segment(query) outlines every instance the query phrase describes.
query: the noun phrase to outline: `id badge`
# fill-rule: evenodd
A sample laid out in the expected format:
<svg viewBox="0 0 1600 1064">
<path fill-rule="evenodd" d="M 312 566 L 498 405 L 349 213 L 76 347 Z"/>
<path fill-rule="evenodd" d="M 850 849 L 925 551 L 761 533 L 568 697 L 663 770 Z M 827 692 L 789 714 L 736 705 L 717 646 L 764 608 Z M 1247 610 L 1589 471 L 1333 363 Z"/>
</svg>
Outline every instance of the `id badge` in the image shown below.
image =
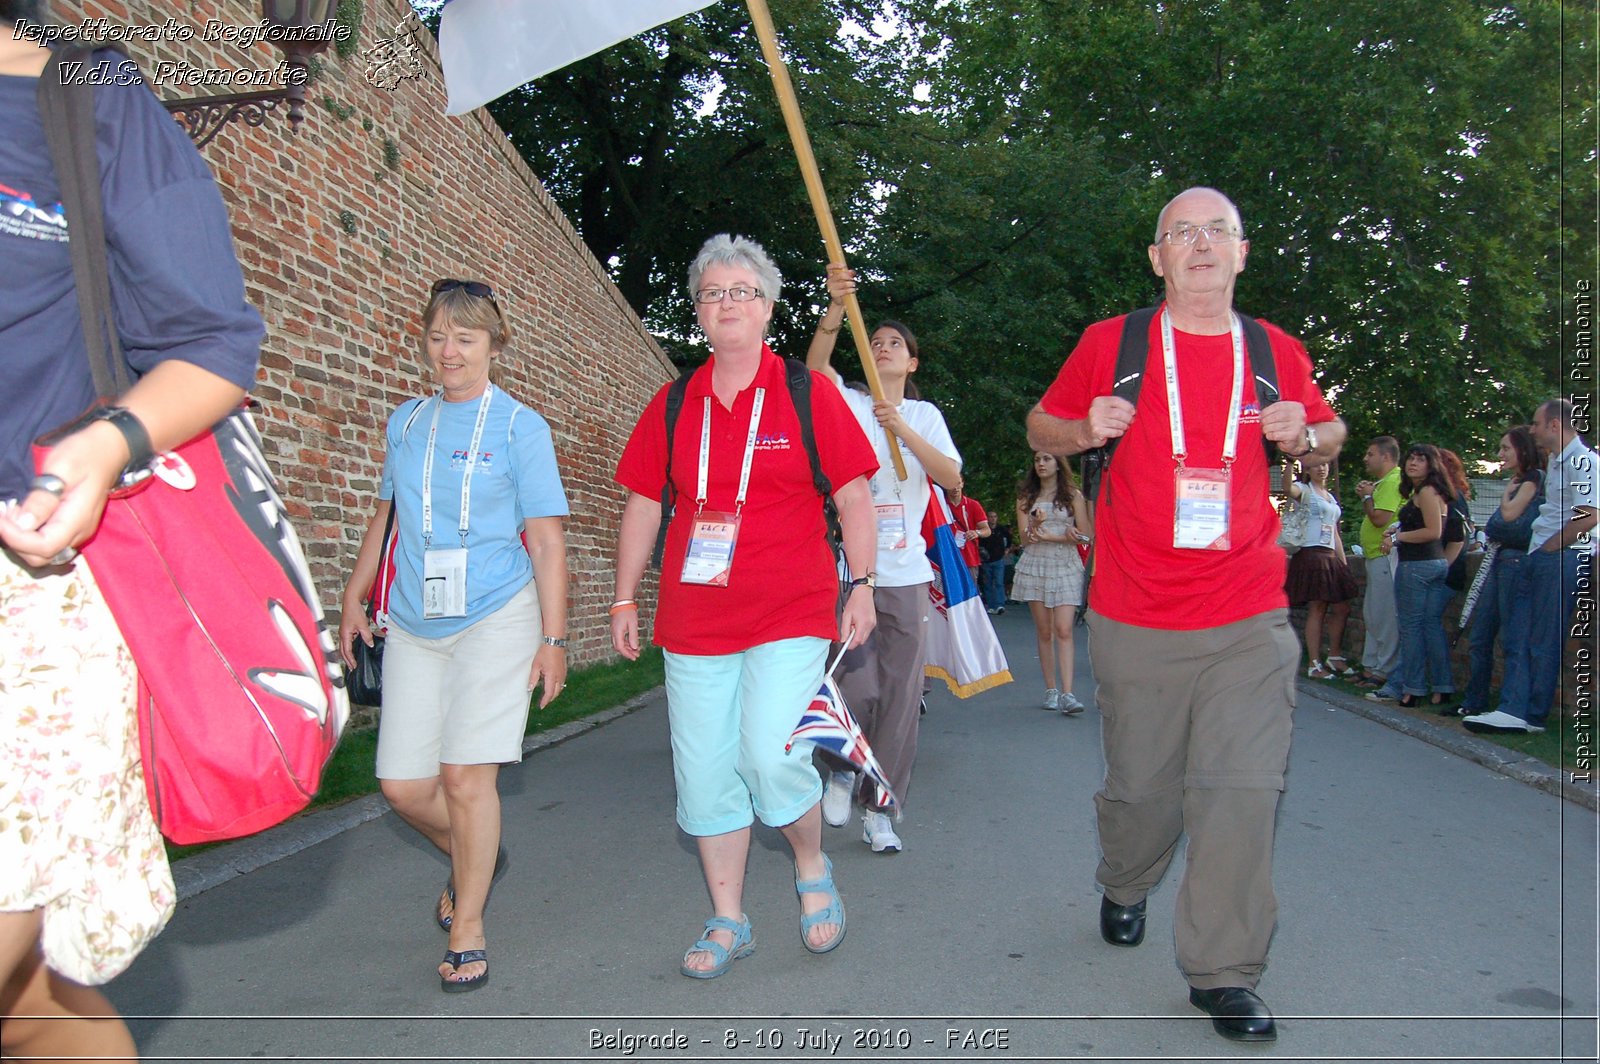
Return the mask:
<svg viewBox="0 0 1600 1064">
<path fill-rule="evenodd" d="M 877 544 L 879 551 L 901 549 L 907 546 L 907 531 L 905 517 L 905 508 L 903 504 L 886 504 L 874 506 L 877 525 Z"/>
<path fill-rule="evenodd" d="M 694 518 L 680 578 L 682 583 L 724 587 L 728 586 L 733 555 L 738 533 L 740 519 L 737 514 L 702 510 Z"/>
<path fill-rule="evenodd" d="M 1321 533 L 1319 537 L 1319 541 L 1317 545 L 1331 549 L 1333 545 L 1334 526 L 1328 523 L 1324 523 L 1321 528 Z"/>
<path fill-rule="evenodd" d="M 1229 550 L 1231 545 L 1229 531 L 1231 514 L 1230 475 L 1228 469 L 1194 469 L 1179 467 L 1175 474 L 1176 501 L 1173 546 L 1180 549 Z"/>
<path fill-rule="evenodd" d="M 423 615 L 426 619 L 466 616 L 467 549 L 459 548 L 447 550 L 428 550 L 424 556 L 423 601 Z"/>
</svg>

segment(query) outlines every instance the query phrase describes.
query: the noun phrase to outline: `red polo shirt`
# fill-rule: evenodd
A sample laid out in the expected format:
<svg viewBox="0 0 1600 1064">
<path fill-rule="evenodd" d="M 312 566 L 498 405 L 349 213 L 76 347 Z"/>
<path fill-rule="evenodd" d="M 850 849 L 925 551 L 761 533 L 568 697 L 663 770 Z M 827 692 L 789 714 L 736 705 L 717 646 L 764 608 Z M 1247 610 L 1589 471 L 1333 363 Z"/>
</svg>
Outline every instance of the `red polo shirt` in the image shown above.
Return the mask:
<svg viewBox="0 0 1600 1064">
<path fill-rule="evenodd" d="M 951 507 L 953 519 L 953 528 L 968 535 L 966 541 L 961 548 L 962 557 L 968 566 L 977 566 L 981 564 L 979 547 L 980 543 L 977 533 L 980 525 L 988 520 L 988 516 L 979 503 L 970 496 L 963 495 L 960 505 Z"/>
<path fill-rule="evenodd" d="M 765 348 L 754 381 L 736 395 L 731 411 L 723 407 L 711 390 L 715 355 L 690 378 L 673 440 L 672 475 L 679 501 L 666 538 L 654 642 L 673 653 L 704 655 L 734 654 L 769 641 L 804 636 L 836 639 L 837 574 L 826 541 L 822 504 L 814 485 L 795 410 L 789 394 L 783 360 Z M 711 398 L 707 509 L 733 512 L 756 388 L 765 388 L 764 406 L 728 586 L 682 584 L 680 577 L 695 508 L 699 451 L 706 397 Z M 813 373 L 812 420 L 822 469 L 835 489 L 878 469 L 874 451 L 834 387 Z M 670 384 L 657 393 L 640 418 L 619 460 L 615 479 L 628 490 L 659 500 L 666 473 L 665 399 Z"/>
<path fill-rule="evenodd" d="M 1286 556 L 1277 543 L 1280 525 L 1269 497 L 1269 471 L 1260 430 L 1260 411 L 1246 353 L 1237 453 L 1232 469 L 1231 549 L 1224 551 L 1181 549 L 1172 546 L 1176 496 L 1167 396 L 1162 365 L 1160 317 L 1150 324 L 1149 353 L 1135 418 L 1116 450 L 1095 516 L 1097 545 L 1089 605 L 1098 613 L 1123 623 L 1168 630 L 1192 630 L 1229 624 L 1288 604 L 1285 594 Z M 1232 347 L 1230 335 L 1197 335 L 1177 331 L 1174 338 L 1190 468 L 1220 468 L 1232 379 Z M 1124 317 L 1090 325 L 1040 403 L 1046 413 L 1068 420 L 1084 419 L 1094 397 L 1110 394 Z M 1281 399 L 1303 403 L 1309 425 L 1336 419 L 1311 376 L 1312 364 L 1302 344 L 1276 327 L 1263 321 L 1272 345 Z"/>
</svg>

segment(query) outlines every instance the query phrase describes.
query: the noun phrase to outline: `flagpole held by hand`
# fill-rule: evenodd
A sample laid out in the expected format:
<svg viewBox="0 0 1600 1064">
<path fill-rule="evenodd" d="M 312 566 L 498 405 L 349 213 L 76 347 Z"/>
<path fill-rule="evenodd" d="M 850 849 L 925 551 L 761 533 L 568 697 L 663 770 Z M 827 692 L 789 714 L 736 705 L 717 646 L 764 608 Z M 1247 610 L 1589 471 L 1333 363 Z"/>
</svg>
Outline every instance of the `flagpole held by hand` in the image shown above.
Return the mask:
<svg viewBox="0 0 1600 1064">
<path fill-rule="evenodd" d="M 847 263 L 787 68 L 778 50 L 774 26 L 765 0 L 746 0 L 768 66 L 814 212 L 824 241 L 828 262 Z M 845 293 L 846 315 L 873 399 L 881 403 L 885 398 L 875 363 L 870 353 L 870 343 L 854 292 Z M 892 447 L 889 452 L 898 477 L 902 482 L 908 478 L 908 473 L 898 447 Z"/>
</svg>

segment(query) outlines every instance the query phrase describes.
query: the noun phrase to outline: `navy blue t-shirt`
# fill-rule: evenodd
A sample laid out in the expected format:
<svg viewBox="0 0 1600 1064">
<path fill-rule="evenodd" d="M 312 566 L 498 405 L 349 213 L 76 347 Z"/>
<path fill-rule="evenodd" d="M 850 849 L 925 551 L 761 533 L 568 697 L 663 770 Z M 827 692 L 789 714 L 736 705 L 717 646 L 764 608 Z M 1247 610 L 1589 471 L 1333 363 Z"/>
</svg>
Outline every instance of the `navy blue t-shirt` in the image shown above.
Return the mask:
<svg viewBox="0 0 1600 1064">
<path fill-rule="evenodd" d="M 115 319 L 127 361 L 136 376 L 169 358 L 191 362 L 245 388 L 253 385 L 264 327 L 257 312 L 247 302 L 224 206 L 211 173 L 186 134 L 141 81 L 95 88 L 97 133 Z M 33 470 L 28 446 L 34 438 L 80 415 L 96 396 L 85 352 L 67 241 L 68 226 L 37 106 L 37 78 L 0 75 L 0 500 L 24 495 Z M 107 50 L 96 55 L 123 62 L 119 54 Z"/>
</svg>

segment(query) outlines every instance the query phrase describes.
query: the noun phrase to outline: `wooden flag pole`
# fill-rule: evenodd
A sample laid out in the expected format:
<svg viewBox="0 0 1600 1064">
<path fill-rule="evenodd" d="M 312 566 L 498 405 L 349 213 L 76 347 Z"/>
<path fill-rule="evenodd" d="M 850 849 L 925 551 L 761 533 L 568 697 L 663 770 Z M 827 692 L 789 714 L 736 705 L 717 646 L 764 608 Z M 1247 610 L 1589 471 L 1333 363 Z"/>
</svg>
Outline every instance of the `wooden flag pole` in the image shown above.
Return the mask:
<svg viewBox="0 0 1600 1064">
<path fill-rule="evenodd" d="M 785 64 L 778 50 L 774 26 L 765 0 L 746 0 L 765 57 L 814 212 L 820 228 L 829 262 L 844 264 L 846 260 L 793 87 Z M 846 315 L 874 401 L 885 401 L 875 362 L 871 355 L 870 342 L 854 291 L 845 294 Z M 898 479 L 905 481 L 908 475 L 899 447 L 889 448 Z"/>
</svg>

